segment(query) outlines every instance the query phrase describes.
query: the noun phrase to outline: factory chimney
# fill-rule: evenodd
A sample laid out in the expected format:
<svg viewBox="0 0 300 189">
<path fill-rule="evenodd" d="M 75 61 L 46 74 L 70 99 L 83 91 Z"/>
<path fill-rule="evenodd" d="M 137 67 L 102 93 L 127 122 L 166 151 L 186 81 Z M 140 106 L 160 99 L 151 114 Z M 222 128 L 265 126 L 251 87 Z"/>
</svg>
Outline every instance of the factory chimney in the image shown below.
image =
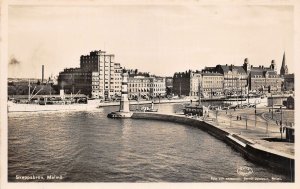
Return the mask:
<svg viewBox="0 0 300 189">
<path fill-rule="evenodd" d="M 44 65 L 42 65 L 42 82 L 41 82 L 43 85 L 44 81 Z"/>
</svg>

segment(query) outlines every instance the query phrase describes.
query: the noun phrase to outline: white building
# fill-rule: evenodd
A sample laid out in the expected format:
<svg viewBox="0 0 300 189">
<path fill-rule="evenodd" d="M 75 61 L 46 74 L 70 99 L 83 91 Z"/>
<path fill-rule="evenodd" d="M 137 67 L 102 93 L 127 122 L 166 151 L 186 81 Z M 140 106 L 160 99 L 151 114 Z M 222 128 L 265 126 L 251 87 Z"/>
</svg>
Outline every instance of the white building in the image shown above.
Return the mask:
<svg viewBox="0 0 300 189">
<path fill-rule="evenodd" d="M 200 72 L 191 72 L 190 75 L 190 92 L 189 96 L 199 96 L 200 86 L 202 80 L 202 76 Z"/>
<path fill-rule="evenodd" d="M 165 96 L 166 94 L 166 86 L 165 77 L 151 77 L 150 94 L 150 96 L 154 97 Z"/>
<path fill-rule="evenodd" d="M 166 85 L 165 78 L 163 77 L 151 77 L 139 76 L 135 76 L 133 77 L 129 77 L 128 82 L 128 90 L 129 96 L 131 99 L 134 98 L 141 98 L 148 99 L 153 97 L 164 96 L 166 95 Z"/>
</svg>

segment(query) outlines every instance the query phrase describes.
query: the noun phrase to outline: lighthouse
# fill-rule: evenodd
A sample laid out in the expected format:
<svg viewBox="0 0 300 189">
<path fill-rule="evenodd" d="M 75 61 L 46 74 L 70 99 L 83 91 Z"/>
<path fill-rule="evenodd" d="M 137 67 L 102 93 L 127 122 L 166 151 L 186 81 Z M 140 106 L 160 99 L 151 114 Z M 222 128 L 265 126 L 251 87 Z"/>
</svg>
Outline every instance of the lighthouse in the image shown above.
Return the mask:
<svg viewBox="0 0 300 189">
<path fill-rule="evenodd" d="M 121 97 L 120 106 L 119 111 L 112 112 L 107 115 L 108 118 L 130 118 L 132 116 L 133 112 L 130 111 L 129 107 L 128 92 L 128 88 L 127 84 L 128 80 L 128 73 L 124 72 L 122 75 L 122 80 Z"/>
<path fill-rule="evenodd" d="M 121 96 L 120 107 L 119 111 L 122 112 L 130 112 L 129 108 L 128 91 L 128 73 L 124 72 L 123 74 L 122 81 Z"/>
</svg>

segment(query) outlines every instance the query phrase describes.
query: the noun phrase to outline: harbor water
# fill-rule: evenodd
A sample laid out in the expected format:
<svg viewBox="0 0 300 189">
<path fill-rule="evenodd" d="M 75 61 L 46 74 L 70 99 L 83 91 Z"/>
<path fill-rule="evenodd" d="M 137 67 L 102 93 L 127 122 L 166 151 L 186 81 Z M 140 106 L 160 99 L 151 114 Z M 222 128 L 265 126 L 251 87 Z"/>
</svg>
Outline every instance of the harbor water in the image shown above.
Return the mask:
<svg viewBox="0 0 300 189">
<path fill-rule="evenodd" d="M 106 118 L 107 113 L 114 111 L 118 107 L 107 107 L 92 111 L 16 113 L 9 114 L 8 121 L 8 170 L 9 182 L 214 182 L 218 181 L 225 182 L 289 182 L 290 178 L 273 170 L 253 163 L 247 160 L 229 146 L 205 132 L 199 129 L 180 124 L 158 121 L 151 121 L 128 119 L 110 119 Z M 159 111 L 174 112 L 182 107 L 178 104 L 168 105 L 159 104 Z M 248 180 L 236 171 L 242 167 L 249 167 L 254 172 L 247 177 L 255 178 Z M 55 179 L 47 179 L 51 174 Z M 40 178 L 33 180 L 33 175 Z"/>
</svg>

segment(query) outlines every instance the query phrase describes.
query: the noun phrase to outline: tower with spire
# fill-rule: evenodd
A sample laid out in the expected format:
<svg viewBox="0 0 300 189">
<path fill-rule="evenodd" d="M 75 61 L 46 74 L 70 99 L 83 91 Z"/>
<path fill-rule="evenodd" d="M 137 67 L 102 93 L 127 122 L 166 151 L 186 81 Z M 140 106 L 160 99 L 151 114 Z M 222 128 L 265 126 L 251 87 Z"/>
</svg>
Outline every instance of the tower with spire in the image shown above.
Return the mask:
<svg viewBox="0 0 300 189">
<path fill-rule="evenodd" d="M 280 71 L 280 76 L 283 76 L 288 74 L 288 68 L 286 64 L 285 63 L 285 51 L 283 55 L 282 65 Z"/>
</svg>

